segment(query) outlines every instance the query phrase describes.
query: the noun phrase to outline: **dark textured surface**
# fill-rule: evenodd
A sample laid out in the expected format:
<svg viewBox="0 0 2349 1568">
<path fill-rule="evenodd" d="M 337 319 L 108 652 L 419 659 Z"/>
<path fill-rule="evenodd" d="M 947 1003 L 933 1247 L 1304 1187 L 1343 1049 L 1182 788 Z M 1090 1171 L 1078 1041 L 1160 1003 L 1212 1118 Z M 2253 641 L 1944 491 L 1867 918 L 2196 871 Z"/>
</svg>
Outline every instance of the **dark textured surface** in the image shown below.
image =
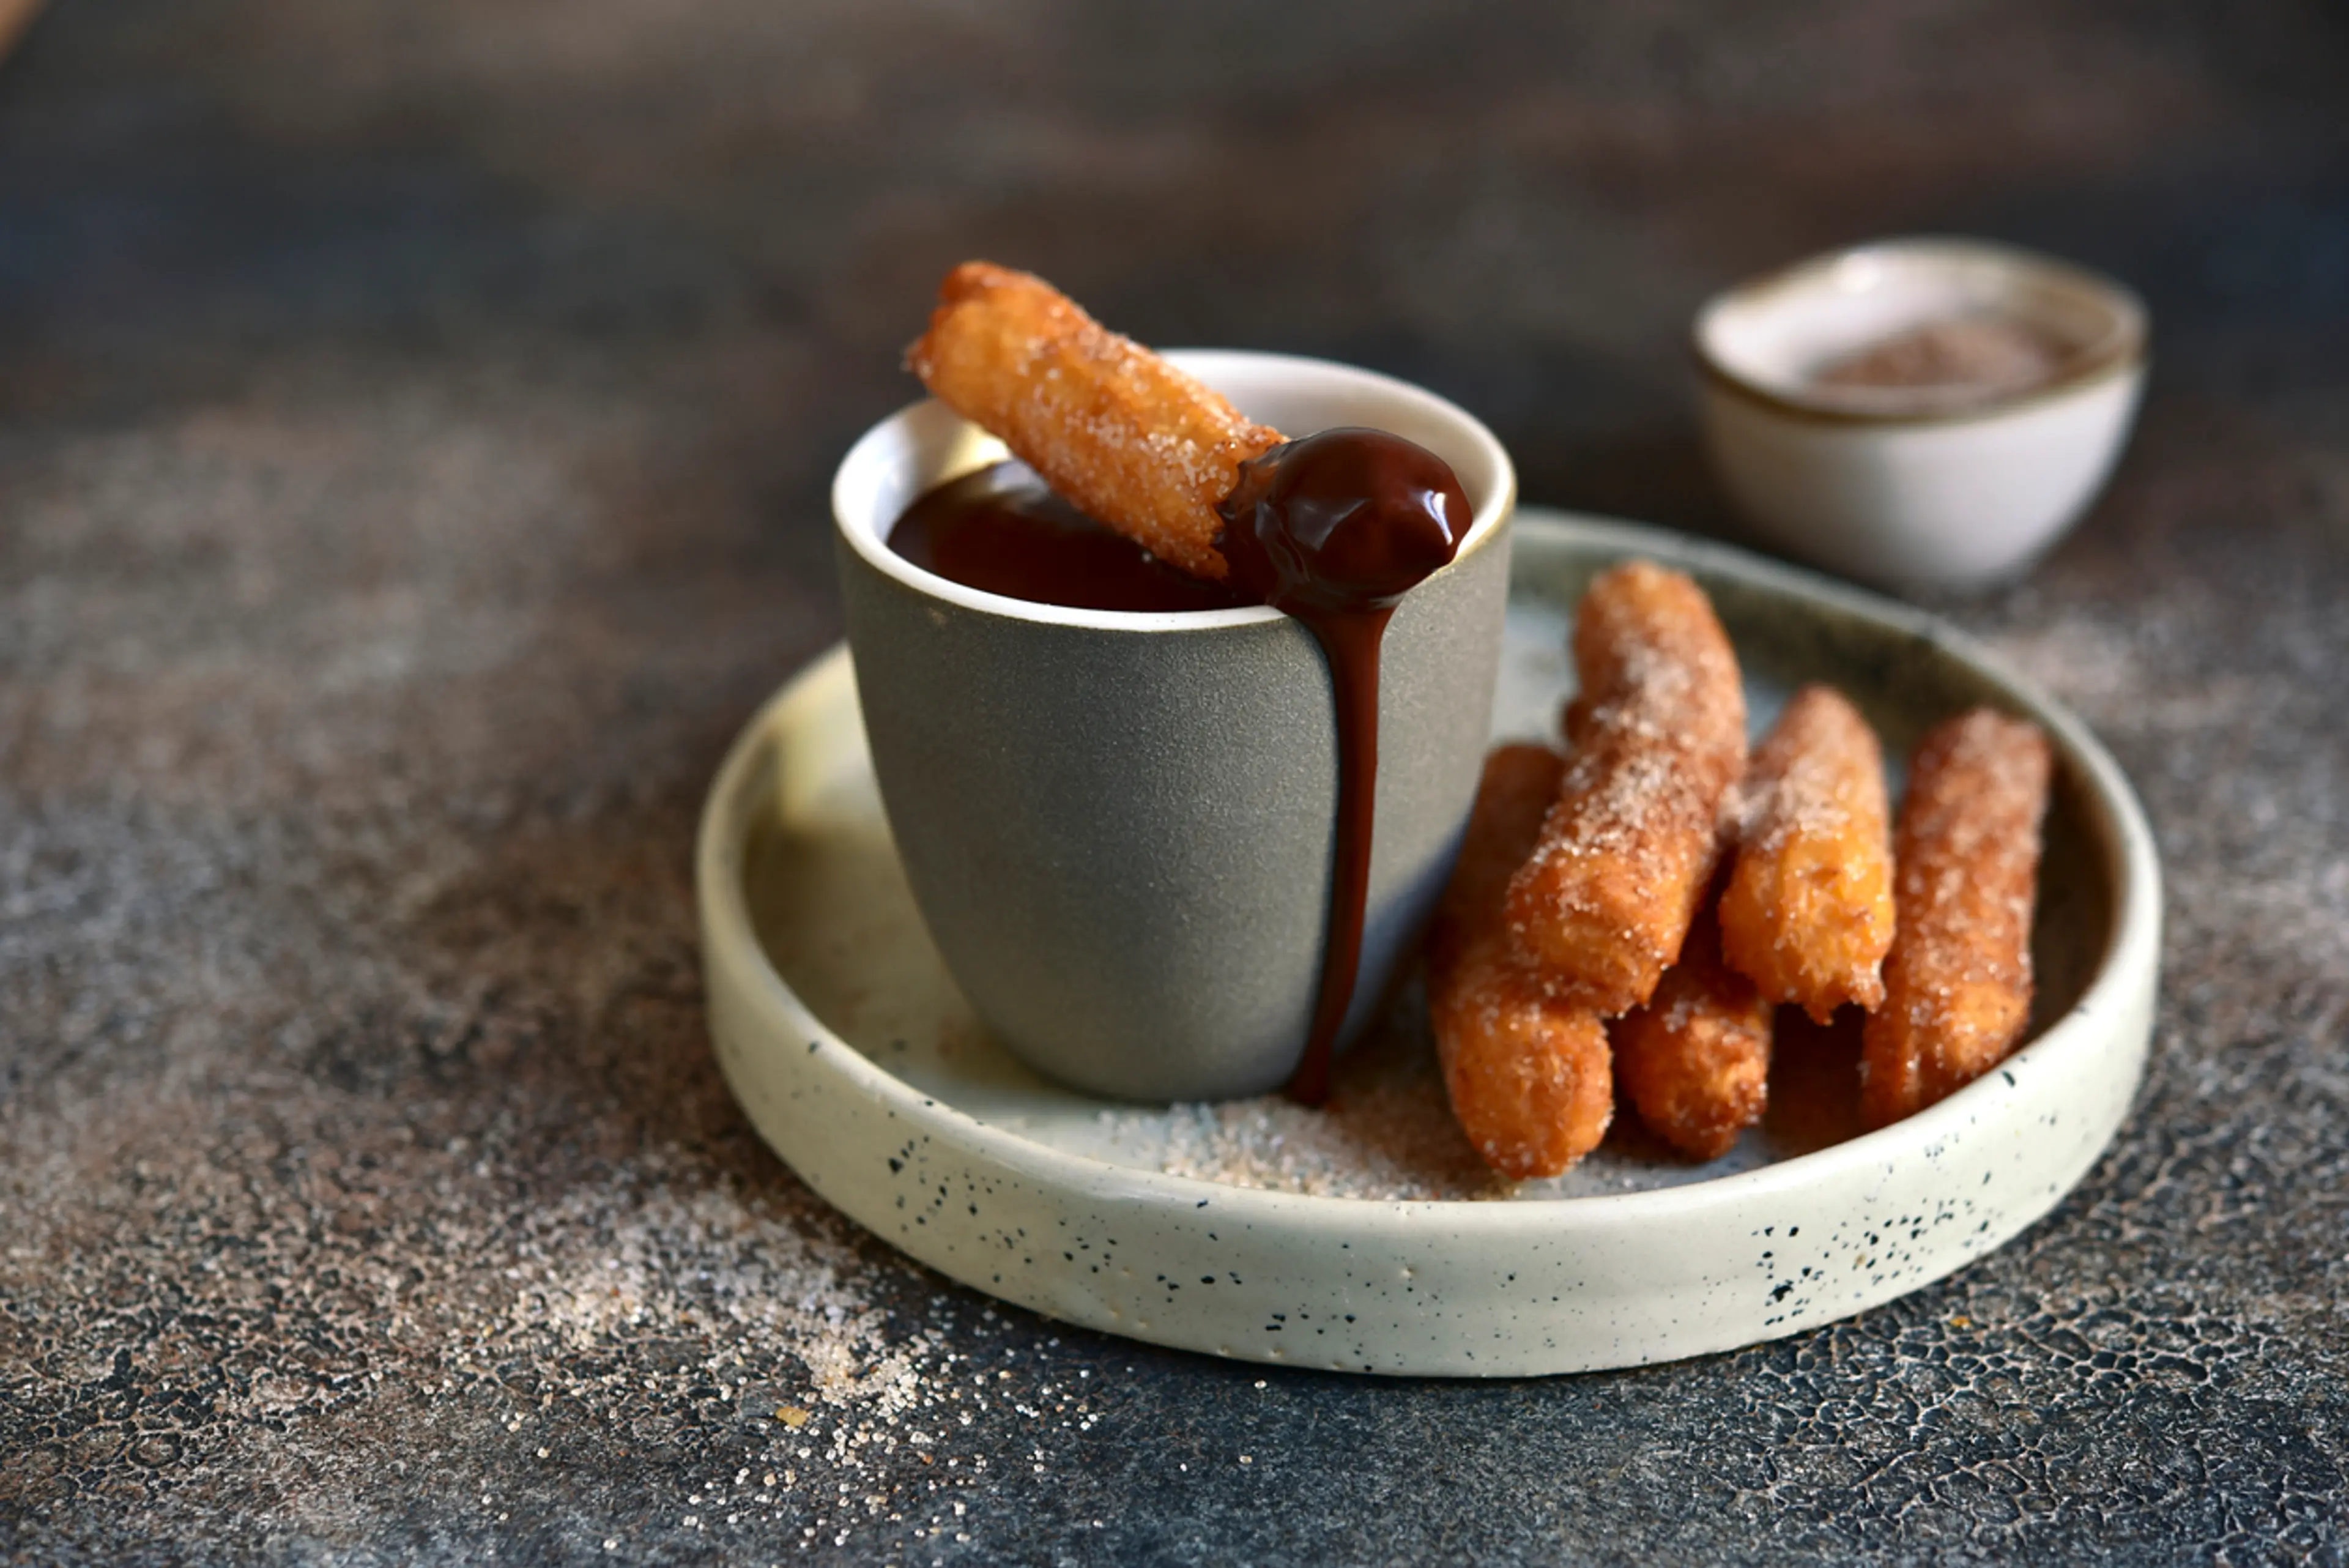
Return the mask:
<svg viewBox="0 0 2349 1568">
<path fill-rule="evenodd" d="M 2322 5 L 1557 7 L 1283 8 L 410 0 L 124 0 L 56 8 L 0 74 L 0 1549 L 24 1561 L 1009 1561 L 2343 1560 L 2349 1548 L 2349 30 Z M 1911 229 L 1984 232 L 2117 271 L 2151 300 L 2159 362 L 2137 441 L 2099 510 L 2026 587 L 1951 610 L 2086 713 L 2141 787 L 2170 874 L 2163 1002 L 2148 1086 L 2113 1154 L 2044 1224 L 1941 1287 L 1785 1344 L 1640 1373 L 1502 1386 L 1412 1385 L 1259 1372 L 1069 1332 L 945 1285 L 834 1220 L 752 1138 L 719 1083 L 701 1026 L 687 857 L 700 788 L 759 696 L 838 633 L 823 496 L 846 440 L 912 392 L 895 360 L 944 265 L 970 253 L 1038 267 L 1141 337 L 1325 352 L 1418 378 L 1488 417 L 1517 453 L 1529 497 L 1714 532 L 1727 525 L 1694 448 L 1682 326 L 1710 288 L 1831 243 Z"/>
</svg>

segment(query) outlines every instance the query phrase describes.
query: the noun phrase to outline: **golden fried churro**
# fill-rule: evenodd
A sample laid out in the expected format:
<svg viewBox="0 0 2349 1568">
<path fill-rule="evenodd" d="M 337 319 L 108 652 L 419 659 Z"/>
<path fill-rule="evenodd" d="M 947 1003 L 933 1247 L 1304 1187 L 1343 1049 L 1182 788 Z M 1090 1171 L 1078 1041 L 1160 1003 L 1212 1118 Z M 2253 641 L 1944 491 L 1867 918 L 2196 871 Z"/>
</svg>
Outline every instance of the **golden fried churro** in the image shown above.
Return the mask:
<svg viewBox="0 0 2349 1568">
<path fill-rule="evenodd" d="M 1546 747 L 1516 744 L 1496 749 L 1487 760 L 1462 852 L 1429 935 L 1428 974 L 1431 1016 L 1450 1101 L 1464 1131 L 1492 1168 L 1515 1180 L 1555 1175 L 1569 1168 L 1601 1141 L 1612 1116 L 1611 1072 L 1605 1027 L 1595 1013 L 1548 999 L 1514 952 L 1501 916 L 1508 879 L 1532 847 L 1545 812 L 1556 797 L 1564 761 Z"/>
<path fill-rule="evenodd" d="M 1845 1002 L 1872 1010 L 1884 999 L 1880 966 L 1893 939 L 1892 854 L 1880 747 L 1866 721 L 1841 693 L 1816 684 L 1798 691 L 1755 753 L 1743 784 L 1742 825 L 1733 871 L 1718 906 L 1723 955 L 1771 1001 L 1798 1005 L 1822 1023 Z"/>
<path fill-rule="evenodd" d="M 1223 524 L 1216 506 L 1234 490 L 1241 463 L 1282 442 L 1280 433 L 1240 416 L 1226 400 L 1141 346 L 1102 327 L 1074 303 L 1035 276 L 980 262 L 968 262 L 947 275 L 927 332 L 906 351 L 909 367 L 939 400 L 998 436 L 1065 499 L 1165 561 L 1195 576 L 1221 582 L 1229 567 L 1213 543 Z"/>
<path fill-rule="evenodd" d="M 1678 961 L 1663 974 L 1650 1002 L 1616 1021 L 1610 1030 L 1619 1081 L 1644 1125 L 1678 1150 L 1700 1161 L 1727 1154 L 1744 1128 L 1761 1120 L 1767 1106 L 1774 1009 L 1751 982 L 1722 961 L 1719 926 L 1710 911 L 1702 911 L 1692 924 Z"/>
<path fill-rule="evenodd" d="M 1583 599 L 1572 640 L 1581 691 L 1568 716 L 1574 753 L 1534 854 L 1508 888 L 1506 919 L 1515 943 L 1557 998 L 1611 1015 L 1647 1002 L 1664 969 L 1675 960 L 1712 868 L 1719 810 L 1745 763 L 1744 698 L 1736 659 L 1706 597 L 1688 577 L 1646 562 L 1632 562 L 1599 576 Z"/>
<path fill-rule="evenodd" d="M 1880 1127 L 1936 1102 L 1997 1064 L 2027 1026 L 2033 987 L 2030 940 L 2044 816 L 2053 764 L 2047 740 L 2033 724 L 1980 708 L 1940 725 L 1927 735 L 1913 759 L 1896 844 L 1898 929 L 1884 971 L 1886 1001 L 1869 1018 L 1863 1037 L 1861 1109 L 1866 1125 Z"/>
</svg>

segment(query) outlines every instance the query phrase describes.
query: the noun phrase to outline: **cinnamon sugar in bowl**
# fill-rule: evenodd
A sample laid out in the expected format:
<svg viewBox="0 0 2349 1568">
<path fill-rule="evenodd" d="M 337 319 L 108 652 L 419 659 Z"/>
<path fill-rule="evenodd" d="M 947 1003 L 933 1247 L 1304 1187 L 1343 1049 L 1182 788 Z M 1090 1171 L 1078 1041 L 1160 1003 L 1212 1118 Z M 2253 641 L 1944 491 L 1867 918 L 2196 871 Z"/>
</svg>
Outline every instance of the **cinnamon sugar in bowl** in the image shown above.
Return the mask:
<svg viewBox="0 0 2349 1568">
<path fill-rule="evenodd" d="M 2147 316 L 2135 295 L 2111 279 L 2025 251 L 1974 240 L 1922 238 L 1879 242 L 1814 258 L 1718 295 L 1699 312 L 1694 333 L 1709 451 L 1731 498 L 1764 543 L 1851 577 L 1895 588 L 1970 588 L 2014 576 L 2055 543 L 2095 498 L 2123 447 L 2142 386 L 2147 357 Z"/>
</svg>

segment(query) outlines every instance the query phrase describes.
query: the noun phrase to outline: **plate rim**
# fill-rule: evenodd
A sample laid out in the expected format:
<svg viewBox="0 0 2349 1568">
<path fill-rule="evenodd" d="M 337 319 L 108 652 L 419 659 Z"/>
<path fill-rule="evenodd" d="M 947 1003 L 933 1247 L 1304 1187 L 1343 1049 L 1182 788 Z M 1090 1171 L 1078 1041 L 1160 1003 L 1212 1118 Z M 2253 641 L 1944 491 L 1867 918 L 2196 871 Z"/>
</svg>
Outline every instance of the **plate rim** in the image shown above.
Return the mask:
<svg viewBox="0 0 2349 1568">
<path fill-rule="evenodd" d="M 810 659 L 757 709 L 730 748 L 709 790 L 697 834 L 696 896 L 707 958 L 751 977 L 750 995 L 788 1032 L 838 1048 L 834 1070 L 916 1121 L 942 1116 L 984 1155 L 1061 1186 L 1162 1199 L 1172 1207 L 1194 1207 L 1204 1197 L 1276 1224 L 1342 1211 L 1347 1225 L 1418 1231 L 1432 1220 L 1469 1231 L 1516 1230 L 1534 1215 L 1570 1211 L 1578 1222 L 1607 1229 L 1643 1226 L 1685 1211 L 1727 1205 L 1853 1174 L 1960 1130 L 1988 1098 L 1990 1075 L 1904 1120 L 1816 1150 L 1739 1172 L 1630 1192 L 1499 1199 L 1397 1199 L 1284 1192 L 1124 1165 L 1044 1143 L 925 1093 L 869 1059 L 808 1009 L 772 964 L 757 938 L 741 877 L 735 807 L 761 742 L 785 709 L 826 680 L 854 680 L 845 643 L 836 642 Z M 2099 1048 L 2094 1031 L 2104 1015 L 2122 1012 L 2159 965 L 2160 867 L 2153 834 L 2126 775 L 2083 720 L 1974 639 L 1930 612 L 1721 542 L 1618 518 L 1531 505 L 1518 507 L 1510 526 L 1568 537 L 1579 544 L 1723 571 L 1923 639 L 2023 700 L 2088 782 L 2114 873 L 2112 927 L 2087 988 L 2064 1015 L 2000 1064 L 2006 1069 Z"/>
</svg>

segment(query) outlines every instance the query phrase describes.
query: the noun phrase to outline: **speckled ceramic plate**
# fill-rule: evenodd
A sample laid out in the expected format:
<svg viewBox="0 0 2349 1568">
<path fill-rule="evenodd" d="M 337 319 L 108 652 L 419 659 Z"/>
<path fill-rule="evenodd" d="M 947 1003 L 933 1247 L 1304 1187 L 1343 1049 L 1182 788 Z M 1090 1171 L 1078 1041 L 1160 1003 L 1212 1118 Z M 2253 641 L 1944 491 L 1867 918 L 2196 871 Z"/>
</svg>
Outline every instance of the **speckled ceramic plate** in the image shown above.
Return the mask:
<svg viewBox="0 0 2349 1568">
<path fill-rule="evenodd" d="M 1742 657 L 1757 732 L 1800 681 L 1831 680 L 1867 711 L 1896 759 L 1938 718 L 1985 700 L 2032 715 L 2053 734 L 2060 758 L 2034 940 L 2041 990 L 2030 1042 L 2000 1070 L 1908 1122 L 1864 1135 L 1855 1126 L 1856 1041 L 1784 1013 L 1768 1119 L 1719 1162 L 1691 1167 L 1640 1138 L 1632 1119 L 1568 1178 L 1494 1188 L 1448 1120 L 1415 997 L 1399 997 L 1384 1031 L 1347 1060 L 1327 1113 L 1269 1100 L 1154 1109 L 1092 1100 L 1040 1080 L 985 1038 L 953 990 L 914 911 L 873 786 L 846 652 L 835 649 L 797 677 L 754 719 L 719 774 L 701 825 L 697 869 L 712 1033 L 727 1078 L 763 1137 L 818 1192 L 914 1257 L 982 1291 L 1070 1322 L 1157 1343 L 1259 1361 L 1394 1374 L 1495 1376 L 1568 1372 L 1671 1359 L 1785 1335 L 1894 1299 L 1998 1246 L 2047 1211 L 2095 1161 L 2128 1110 L 2149 1040 L 2158 957 L 2158 868 L 2143 815 L 2114 763 L 2077 720 L 1927 615 L 1727 549 L 1651 529 L 1528 510 L 1519 514 L 1496 737 L 1547 734 L 1571 680 L 1563 648 L 1572 608 L 1592 572 L 1635 553 L 1687 569 L 1710 591 Z"/>
</svg>

